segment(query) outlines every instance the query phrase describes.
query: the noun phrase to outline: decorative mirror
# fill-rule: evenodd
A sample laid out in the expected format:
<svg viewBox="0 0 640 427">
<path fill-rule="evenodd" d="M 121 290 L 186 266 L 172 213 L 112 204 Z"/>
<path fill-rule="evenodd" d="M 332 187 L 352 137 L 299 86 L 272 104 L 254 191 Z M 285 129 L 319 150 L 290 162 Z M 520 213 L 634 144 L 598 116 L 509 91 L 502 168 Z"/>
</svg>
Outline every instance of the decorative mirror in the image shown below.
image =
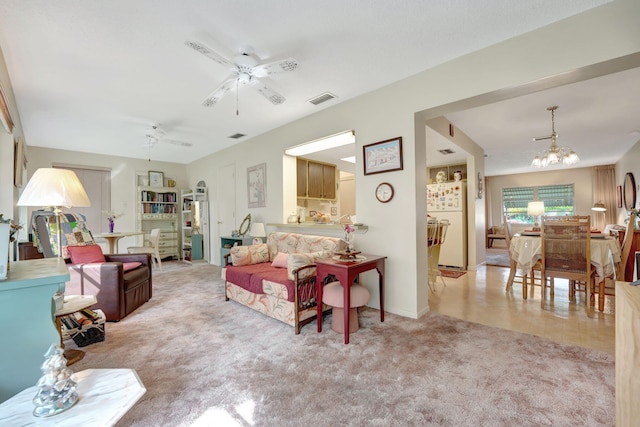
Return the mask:
<svg viewBox="0 0 640 427">
<path fill-rule="evenodd" d="M 240 236 L 244 236 L 249 230 L 251 225 L 251 214 L 248 214 L 241 223 L 238 231 Z"/>
<path fill-rule="evenodd" d="M 636 184 L 633 173 L 626 173 L 624 180 L 623 189 L 624 207 L 628 211 L 632 210 L 636 205 Z"/>
</svg>

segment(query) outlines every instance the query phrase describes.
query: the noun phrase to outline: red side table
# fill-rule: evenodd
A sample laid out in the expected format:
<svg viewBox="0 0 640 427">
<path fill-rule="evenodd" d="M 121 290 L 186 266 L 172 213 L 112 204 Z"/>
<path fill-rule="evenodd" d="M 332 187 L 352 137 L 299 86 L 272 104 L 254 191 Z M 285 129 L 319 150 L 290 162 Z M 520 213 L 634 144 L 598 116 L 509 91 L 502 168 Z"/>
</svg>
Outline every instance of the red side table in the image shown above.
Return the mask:
<svg viewBox="0 0 640 427">
<path fill-rule="evenodd" d="M 350 291 L 353 281 L 357 278 L 359 274 L 371 270 L 376 269 L 379 276 L 380 314 L 380 321 L 384 323 L 384 278 L 385 262 L 386 256 L 382 256 L 366 254 L 360 254 L 356 260 L 340 260 L 333 258 L 325 258 L 316 260 L 317 269 L 316 273 L 317 307 L 317 325 L 318 333 L 322 331 L 322 309 L 323 281 L 329 275 L 334 275 L 341 284 L 345 290 L 344 294 L 344 307 L 350 307 Z M 349 325 L 349 309 L 344 309 L 344 325 Z M 344 343 L 349 344 L 349 328 L 346 326 L 344 334 Z"/>
</svg>

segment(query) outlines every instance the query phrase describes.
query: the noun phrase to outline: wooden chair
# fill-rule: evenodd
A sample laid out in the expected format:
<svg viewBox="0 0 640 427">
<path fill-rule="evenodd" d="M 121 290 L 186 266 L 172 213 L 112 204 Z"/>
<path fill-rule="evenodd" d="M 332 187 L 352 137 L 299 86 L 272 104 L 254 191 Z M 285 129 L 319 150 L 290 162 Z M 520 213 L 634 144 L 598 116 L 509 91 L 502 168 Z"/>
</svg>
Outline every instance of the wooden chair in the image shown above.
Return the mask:
<svg viewBox="0 0 640 427">
<path fill-rule="evenodd" d="M 541 271 L 539 262 L 533 265 L 528 275 L 526 274 L 522 276 L 517 274 L 517 264 L 512 255 L 511 248 L 511 240 L 513 236 L 511 225 L 508 221 L 506 215 L 504 218 L 504 228 L 505 242 L 507 246 L 510 260 L 510 273 L 505 290 L 508 291 L 511 289 L 514 282 L 522 284 L 522 296 L 525 301 L 528 297 L 527 293 L 528 279 L 531 278 L 531 290 L 530 295 L 533 297 L 535 283 L 536 281 L 534 270 Z"/>
<path fill-rule="evenodd" d="M 161 257 L 159 253 L 160 229 L 151 229 L 148 240 L 148 246 L 134 247 L 128 247 L 126 251 L 130 254 L 150 254 L 154 262 L 162 272 Z"/>
<path fill-rule="evenodd" d="M 621 260 L 616 269 L 615 275 L 606 277 L 605 279 L 598 284 L 598 310 L 604 312 L 605 296 L 615 296 L 615 281 L 618 280 L 625 281 L 625 267 L 627 264 L 629 256 L 631 256 L 631 250 L 633 239 L 634 227 L 634 223 L 631 219 L 628 223 L 621 249 Z"/>
<path fill-rule="evenodd" d="M 444 288 L 446 284 L 438 267 L 439 263 L 440 246 L 444 243 L 449 223 L 448 219 L 439 221 L 434 218 L 429 218 L 427 225 L 427 247 L 428 261 L 428 284 L 431 291 L 435 293 L 436 290 L 437 278 L 439 276 Z"/>
<path fill-rule="evenodd" d="M 553 298 L 554 278 L 563 278 L 569 280 L 569 300 L 575 299 L 576 286 L 583 284 L 586 292 L 586 286 L 591 286 L 590 291 L 595 288 L 595 272 L 591 267 L 591 250 L 590 243 L 591 235 L 590 231 L 591 225 L 589 216 L 575 216 L 555 217 L 543 216 L 541 234 L 542 242 L 541 260 L 542 278 L 542 294 L 541 303 L 543 307 L 546 297 L 547 282 L 550 287 L 550 297 Z M 592 300 L 586 303 L 592 306 Z"/>
</svg>

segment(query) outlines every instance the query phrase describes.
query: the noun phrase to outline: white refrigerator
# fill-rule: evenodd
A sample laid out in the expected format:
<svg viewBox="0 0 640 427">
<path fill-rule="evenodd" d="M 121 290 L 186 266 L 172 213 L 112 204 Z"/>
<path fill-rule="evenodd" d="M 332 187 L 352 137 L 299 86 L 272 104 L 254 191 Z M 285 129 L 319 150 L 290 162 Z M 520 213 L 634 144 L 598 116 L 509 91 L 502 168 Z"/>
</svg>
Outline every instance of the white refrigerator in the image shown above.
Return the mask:
<svg viewBox="0 0 640 427">
<path fill-rule="evenodd" d="M 450 224 L 447 230 L 445 240 L 440 249 L 439 265 L 464 269 L 467 269 L 467 225 L 466 202 L 466 184 L 460 181 L 427 185 L 427 212 L 431 217 L 435 217 L 439 220 L 448 220 Z"/>
</svg>

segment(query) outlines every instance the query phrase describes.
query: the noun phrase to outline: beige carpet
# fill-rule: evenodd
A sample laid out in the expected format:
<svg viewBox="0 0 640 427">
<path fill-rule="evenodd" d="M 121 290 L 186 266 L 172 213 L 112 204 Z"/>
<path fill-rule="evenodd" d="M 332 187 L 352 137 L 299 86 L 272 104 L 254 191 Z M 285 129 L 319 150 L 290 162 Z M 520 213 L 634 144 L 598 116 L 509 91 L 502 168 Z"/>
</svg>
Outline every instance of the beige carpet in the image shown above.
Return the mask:
<svg viewBox="0 0 640 427">
<path fill-rule="evenodd" d="M 71 368 L 77 371 L 88 368 L 135 368 L 148 391 L 117 425 L 122 426 L 336 426 L 340 425 L 409 426 L 453 425 L 458 426 L 527 426 L 614 425 L 614 361 L 611 355 L 583 348 L 555 343 L 541 338 L 479 325 L 432 313 L 415 320 L 388 314 L 380 324 L 378 311 L 366 308 L 361 314 L 361 329 L 352 335 L 350 345 L 343 345 L 341 336 L 330 329 L 330 318 L 324 318 L 324 331 L 318 335 L 314 324 L 303 327 L 300 335 L 294 335 L 292 328 L 231 301 L 225 303 L 218 267 L 188 264 L 162 263 L 165 271 L 154 275 L 153 299 L 121 322 L 107 324 L 106 341 L 86 347 L 87 356 Z"/>
</svg>

